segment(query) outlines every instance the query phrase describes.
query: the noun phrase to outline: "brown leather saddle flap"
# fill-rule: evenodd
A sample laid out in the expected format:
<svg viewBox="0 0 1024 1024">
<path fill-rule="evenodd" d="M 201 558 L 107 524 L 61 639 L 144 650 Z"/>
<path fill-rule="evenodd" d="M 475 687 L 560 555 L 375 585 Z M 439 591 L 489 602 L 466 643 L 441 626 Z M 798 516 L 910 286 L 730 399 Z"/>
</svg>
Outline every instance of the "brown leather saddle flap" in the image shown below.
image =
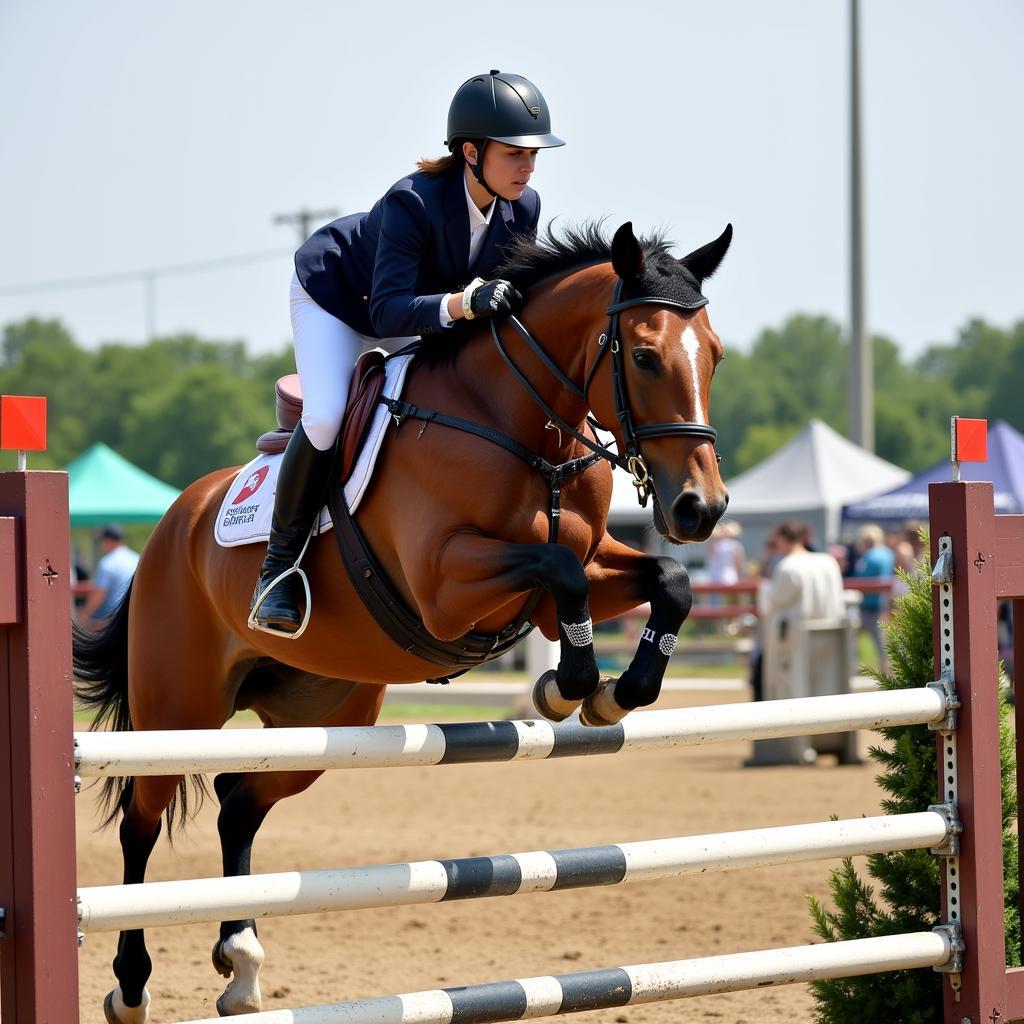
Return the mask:
<svg viewBox="0 0 1024 1024">
<path fill-rule="evenodd" d="M 362 354 L 357 361 L 350 386 L 346 410 L 340 433 L 341 479 L 346 481 L 353 468 L 378 404 L 378 400 L 383 390 L 385 379 L 385 354 L 377 349 Z"/>
<path fill-rule="evenodd" d="M 346 408 L 340 434 L 342 480 L 349 476 L 360 450 L 384 385 L 385 377 L 385 353 L 372 349 L 360 356 L 356 363 L 350 384 Z M 279 429 L 264 434 L 258 439 L 256 448 L 263 453 L 272 454 L 283 452 L 293 431 L 300 420 L 303 404 L 301 387 L 298 374 L 290 374 L 278 379 L 275 388 L 275 408 Z"/>
</svg>

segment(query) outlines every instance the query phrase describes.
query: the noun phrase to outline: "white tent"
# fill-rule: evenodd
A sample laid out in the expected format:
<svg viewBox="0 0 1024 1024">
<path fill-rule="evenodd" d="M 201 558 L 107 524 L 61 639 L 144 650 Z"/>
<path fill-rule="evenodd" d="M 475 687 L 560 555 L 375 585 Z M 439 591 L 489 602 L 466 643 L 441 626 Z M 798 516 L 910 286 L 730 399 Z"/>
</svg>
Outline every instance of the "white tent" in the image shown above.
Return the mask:
<svg viewBox="0 0 1024 1024">
<path fill-rule="evenodd" d="M 839 434 L 821 420 L 813 419 L 795 438 L 761 463 L 726 483 L 730 494 L 728 515 L 744 527 L 747 552 L 757 555 L 765 534 L 777 523 L 788 518 L 796 518 L 807 522 L 813 527 L 817 544 L 834 543 L 839 537 L 842 506 L 891 490 L 910 478 L 908 472 L 868 452 Z"/>
<path fill-rule="evenodd" d="M 637 496 L 637 490 L 633 485 L 633 476 L 624 470 L 616 468 L 613 472 L 613 490 L 609 512 L 609 524 L 647 526 L 653 522 L 653 500 L 648 501 L 646 509 L 640 506 Z"/>
</svg>

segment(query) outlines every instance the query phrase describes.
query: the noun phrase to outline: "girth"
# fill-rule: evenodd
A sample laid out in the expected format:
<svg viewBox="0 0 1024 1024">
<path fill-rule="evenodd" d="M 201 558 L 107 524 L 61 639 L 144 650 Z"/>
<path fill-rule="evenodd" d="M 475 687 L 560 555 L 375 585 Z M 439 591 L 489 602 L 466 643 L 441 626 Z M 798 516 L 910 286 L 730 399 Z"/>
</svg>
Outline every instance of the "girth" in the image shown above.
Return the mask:
<svg viewBox="0 0 1024 1024">
<path fill-rule="evenodd" d="M 532 630 L 528 620 L 536 605 L 533 595 L 515 621 L 498 634 L 490 635 L 471 631 L 454 641 L 439 640 L 427 631 L 422 622 L 397 592 L 373 553 L 345 503 L 342 486 L 330 488 L 328 505 L 333 521 L 333 530 L 342 560 L 353 586 L 369 611 L 394 643 L 409 654 L 442 667 L 445 671 L 437 681 L 496 658 L 507 652 Z"/>
</svg>

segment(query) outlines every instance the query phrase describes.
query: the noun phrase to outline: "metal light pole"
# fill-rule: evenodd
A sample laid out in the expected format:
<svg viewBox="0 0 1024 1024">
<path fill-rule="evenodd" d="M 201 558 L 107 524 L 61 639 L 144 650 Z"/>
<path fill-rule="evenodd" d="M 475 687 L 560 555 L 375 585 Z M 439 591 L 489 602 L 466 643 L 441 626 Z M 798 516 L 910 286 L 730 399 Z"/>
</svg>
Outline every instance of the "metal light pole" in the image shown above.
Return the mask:
<svg viewBox="0 0 1024 1024">
<path fill-rule="evenodd" d="M 859 49 L 859 0 L 850 0 L 850 319 L 850 353 L 848 407 L 848 437 L 868 451 L 874 451 L 873 357 L 866 322 L 864 290 L 864 242 Z"/>
<path fill-rule="evenodd" d="M 152 342 L 156 336 L 156 298 L 157 276 L 156 271 L 147 271 L 143 277 L 145 309 L 145 320 L 146 342 Z"/>
</svg>

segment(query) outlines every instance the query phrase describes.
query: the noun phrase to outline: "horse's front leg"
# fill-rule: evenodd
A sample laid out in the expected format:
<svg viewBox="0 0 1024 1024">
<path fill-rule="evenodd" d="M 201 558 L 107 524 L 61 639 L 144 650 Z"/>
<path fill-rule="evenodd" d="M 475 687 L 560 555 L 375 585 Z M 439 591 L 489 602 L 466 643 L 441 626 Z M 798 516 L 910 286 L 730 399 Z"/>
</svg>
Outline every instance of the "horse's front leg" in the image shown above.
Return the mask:
<svg viewBox="0 0 1024 1024">
<path fill-rule="evenodd" d="M 593 646 L 593 628 L 588 604 L 589 582 L 580 560 L 572 550 L 561 544 L 512 544 L 472 534 L 459 534 L 447 541 L 440 564 L 433 567 L 432 579 L 418 585 L 410 579 L 426 629 L 441 639 L 455 639 L 508 604 L 513 595 L 539 589 L 549 592 L 554 606 L 561 652 L 557 669 L 544 674 L 535 686 L 534 697 L 539 713 L 552 720 L 563 720 L 597 689 L 600 679 Z"/>
<path fill-rule="evenodd" d="M 644 627 L 636 654 L 620 679 L 603 682 L 597 692 L 584 700 L 580 719 L 585 725 L 602 726 L 617 723 L 631 710 L 654 703 L 659 695 L 664 675 L 680 629 L 692 606 L 692 595 L 687 570 L 673 558 L 643 555 L 605 534 L 587 571 L 591 584 L 591 602 L 598 621 L 613 617 L 646 602 L 650 604 L 651 613 Z"/>
</svg>

